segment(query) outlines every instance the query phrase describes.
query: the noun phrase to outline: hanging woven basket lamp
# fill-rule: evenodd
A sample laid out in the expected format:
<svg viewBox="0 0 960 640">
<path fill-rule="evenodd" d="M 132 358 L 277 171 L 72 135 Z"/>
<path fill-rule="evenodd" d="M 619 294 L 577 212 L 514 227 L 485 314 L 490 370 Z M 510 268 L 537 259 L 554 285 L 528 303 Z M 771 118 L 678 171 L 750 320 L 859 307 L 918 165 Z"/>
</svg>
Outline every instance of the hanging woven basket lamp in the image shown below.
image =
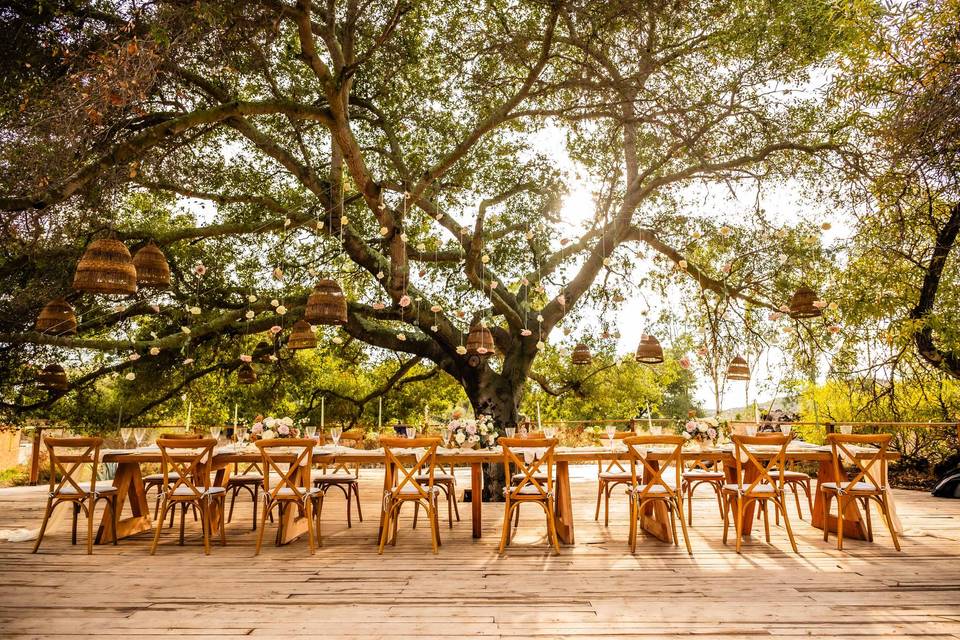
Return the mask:
<svg viewBox="0 0 960 640">
<path fill-rule="evenodd" d="M 807 286 L 800 286 L 792 296 L 789 306 L 790 309 L 789 314 L 793 319 L 812 318 L 822 315 L 822 310 L 813 304 L 817 299 L 816 293 Z"/>
<path fill-rule="evenodd" d="M 592 355 L 588 346 L 583 343 L 579 343 L 574 349 L 572 355 L 572 364 L 577 365 L 589 365 L 592 361 Z"/>
<path fill-rule="evenodd" d="M 39 388 L 49 391 L 65 391 L 69 389 L 69 385 L 66 373 L 62 366 L 58 364 L 49 364 L 37 374 L 37 380 Z"/>
<path fill-rule="evenodd" d="M 492 334 L 488 328 L 479 323 L 472 325 L 467 339 L 466 346 L 469 366 L 479 366 L 482 360 L 494 355 L 495 351 L 495 345 Z"/>
<path fill-rule="evenodd" d="M 171 277 L 169 265 L 165 256 L 159 247 L 151 241 L 137 251 L 133 258 L 133 264 L 136 270 L 136 282 L 141 287 L 147 288 L 164 289 L 169 288 L 171 281 Z"/>
<path fill-rule="evenodd" d="M 317 347 L 317 340 L 310 323 L 305 320 L 301 319 L 294 324 L 286 345 L 288 349 L 294 350 L 307 349 L 311 349 Z"/>
<path fill-rule="evenodd" d="M 347 310 L 346 299 L 340 285 L 332 279 L 321 279 L 315 286 L 308 298 L 304 314 L 304 320 L 310 324 L 331 325 L 342 325 L 347 323 Z"/>
<path fill-rule="evenodd" d="M 270 356 L 273 350 L 273 346 L 269 343 L 265 341 L 259 341 L 253 351 L 255 361 L 262 363 L 271 363 Z"/>
<path fill-rule="evenodd" d="M 637 349 L 635 358 L 637 362 L 648 364 L 661 364 L 664 360 L 663 349 L 658 341 L 655 337 L 648 335 L 642 335 Z"/>
<path fill-rule="evenodd" d="M 751 377 L 749 366 L 746 360 L 740 356 L 735 356 L 731 361 L 728 367 L 727 376 L 728 380 L 738 380 L 749 381 Z"/>
<path fill-rule="evenodd" d="M 73 307 L 63 298 L 55 298 L 45 305 L 38 316 L 35 326 L 37 332 L 49 335 L 60 336 L 77 335 L 77 320 Z"/>
<path fill-rule="evenodd" d="M 137 272 L 127 247 L 121 242 L 112 238 L 102 238 L 93 241 L 88 245 L 76 268 L 73 284 L 75 290 L 88 293 L 110 295 L 131 295 L 137 292 Z"/>
<path fill-rule="evenodd" d="M 254 384 L 257 380 L 257 374 L 251 364 L 247 363 L 243 363 L 238 369 L 237 374 L 237 382 L 240 384 Z"/>
</svg>

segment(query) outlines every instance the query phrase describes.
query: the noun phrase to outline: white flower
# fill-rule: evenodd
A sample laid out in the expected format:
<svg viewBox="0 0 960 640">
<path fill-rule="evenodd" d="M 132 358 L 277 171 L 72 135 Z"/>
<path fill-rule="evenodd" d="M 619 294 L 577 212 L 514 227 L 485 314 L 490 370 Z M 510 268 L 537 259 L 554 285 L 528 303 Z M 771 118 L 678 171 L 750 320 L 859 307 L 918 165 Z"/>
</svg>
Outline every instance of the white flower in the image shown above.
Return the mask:
<svg viewBox="0 0 960 640">
<path fill-rule="evenodd" d="M 609 267 L 611 262 L 609 258 L 608 257 L 604 257 L 602 261 L 603 266 L 605 266 Z"/>
<path fill-rule="evenodd" d="M 279 301 L 277 299 L 273 299 L 270 301 L 270 305 L 274 307 L 280 306 L 278 305 L 280 304 Z"/>
<path fill-rule="evenodd" d="M 431 324 L 430 329 L 433 332 L 437 332 L 438 330 L 438 326 L 436 325 L 432 325 Z"/>
<path fill-rule="evenodd" d="M 405 243 L 408 241 L 408 237 L 406 233 L 401 233 L 400 236 L 399 235 L 401 241 Z"/>
<path fill-rule="evenodd" d="M 454 437 L 457 444 L 462 445 L 466 440 L 466 434 L 461 431 L 456 433 Z"/>
<path fill-rule="evenodd" d="M 678 261 L 678 267 L 682 270 L 686 270 L 688 265 L 687 261 L 684 259 L 682 259 Z"/>
<path fill-rule="evenodd" d="M 292 220 L 288 217 L 284 219 L 284 227 L 288 227 L 292 224 Z"/>
<path fill-rule="evenodd" d="M 140 359 L 140 354 L 136 353 L 132 353 L 128 355 L 128 360 L 132 361 L 136 361 Z"/>
<path fill-rule="evenodd" d="M 520 332 L 522 336 L 527 337 L 531 335 L 532 335 L 532 331 L 528 329 L 524 329 Z"/>
<path fill-rule="evenodd" d="M 442 307 L 439 305 L 432 305 L 431 307 L 431 311 L 435 313 L 437 313 L 442 311 Z"/>
<path fill-rule="evenodd" d="M 495 289 L 497 288 L 499 283 L 496 281 L 492 281 L 491 284 L 491 289 Z"/>
<path fill-rule="evenodd" d="M 383 236 L 387 236 L 389 233 L 389 229 L 385 226 L 380 228 L 380 235 Z"/>
<path fill-rule="evenodd" d="M 343 339 L 339 336 L 335 336 L 331 339 L 333 343 L 339 345 L 343 343 Z"/>
<path fill-rule="evenodd" d="M 731 235 L 732 231 L 733 230 L 729 227 L 724 225 L 719 229 L 720 233 L 723 237 L 727 237 Z"/>
<path fill-rule="evenodd" d="M 538 314 L 536 319 L 537 319 L 538 322 L 543 322 L 544 319 L 542 315 L 540 314 Z"/>
<path fill-rule="evenodd" d="M 461 355 L 465 355 L 467 352 L 466 347 L 462 345 L 461 345 L 456 348 L 456 350 L 457 354 Z"/>
<path fill-rule="evenodd" d="M 240 361 L 247 363 L 253 362 L 252 361 L 252 355 L 242 354 L 239 357 Z"/>
<path fill-rule="evenodd" d="M 283 305 L 278 305 L 275 310 L 278 315 L 285 315 L 287 311 L 287 308 Z"/>
<path fill-rule="evenodd" d="M 150 351 L 149 352 L 151 356 L 155 356 L 159 355 L 160 351 L 160 347 L 151 347 Z"/>
<path fill-rule="evenodd" d="M 125 375 L 125 379 L 129 381 L 131 381 L 135 379 L 136 378 L 136 374 L 134 372 L 130 372 Z"/>
<path fill-rule="evenodd" d="M 484 265 L 485 264 L 489 263 L 490 259 L 489 255 L 485 254 L 481 257 L 481 261 Z"/>
<path fill-rule="evenodd" d="M 425 252 L 426 248 L 425 244 L 421 242 L 416 245 L 416 249 L 420 252 Z"/>
<path fill-rule="evenodd" d="M 252 310 L 248 310 L 245 314 L 246 319 L 253 319 L 255 316 L 255 312 Z"/>
<path fill-rule="evenodd" d="M 197 263 L 194 268 L 194 271 L 196 275 L 201 276 L 205 275 L 207 269 L 206 268 L 202 263 Z"/>
<path fill-rule="evenodd" d="M 274 431 L 270 429 L 267 429 L 262 432 L 261 437 L 261 438 L 265 440 L 272 439 L 276 437 Z"/>
<path fill-rule="evenodd" d="M 396 335 L 397 339 L 401 341 L 405 341 L 407 339 L 406 338 L 405 334 L 401 332 Z"/>
<path fill-rule="evenodd" d="M 190 308 L 190 313 L 194 315 L 198 315 L 201 313 L 201 309 L 196 306 L 194 306 Z"/>
<path fill-rule="evenodd" d="M 542 341 L 538 341 L 536 347 L 539 351 L 540 350 L 544 349 L 545 345 L 543 341 L 541 340 Z"/>
<path fill-rule="evenodd" d="M 828 309 L 832 311 L 836 311 L 839 307 L 839 305 L 835 302 L 830 302 L 828 306 Z"/>
<path fill-rule="evenodd" d="M 181 326 L 181 330 L 184 334 L 188 334 L 188 336 L 191 332 L 191 331 L 190 327 L 186 326 Z"/>
<path fill-rule="evenodd" d="M 526 239 L 533 239 L 534 235 L 533 231 L 528 230 L 526 233 Z"/>
<path fill-rule="evenodd" d="M 376 275 L 376 278 L 378 279 L 382 279 L 386 276 L 385 275 L 383 271 L 379 271 Z"/>
<path fill-rule="evenodd" d="M 271 362 L 275 362 L 279 359 L 278 358 L 275 354 L 270 354 L 268 357 L 268 358 Z"/>
<path fill-rule="evenodd" d="M 693 239 L 696 239 L 694 240 L 701 238 L 702 236 L 701 232 L 697 231 L 694 231 L 692 234 Z"/>
<path fill-rule="evenodd" d="M 294 420 L 288 416 L 283 418 L 280 421 L 281 423 L 287 425 L 288 427 L 294 425 Z"/>
<path fill-rule="evenodd" d="M 252 294 L 251 294 L 247 296 L 248 302 L 253 303 L 257 301 L 257 296 Z"/>
<path fill-rule="evenodd" d="M 345 225 L 344 226 L 349 224 L 349 218 L 346 216 L 341 216 L 341 225 Z"/>
<path fill-rule="evenodd" d="M 189 365 L 195 362 L 193 358 L 185 358 L 182 363 L 185 365 Z"/>
</svg>

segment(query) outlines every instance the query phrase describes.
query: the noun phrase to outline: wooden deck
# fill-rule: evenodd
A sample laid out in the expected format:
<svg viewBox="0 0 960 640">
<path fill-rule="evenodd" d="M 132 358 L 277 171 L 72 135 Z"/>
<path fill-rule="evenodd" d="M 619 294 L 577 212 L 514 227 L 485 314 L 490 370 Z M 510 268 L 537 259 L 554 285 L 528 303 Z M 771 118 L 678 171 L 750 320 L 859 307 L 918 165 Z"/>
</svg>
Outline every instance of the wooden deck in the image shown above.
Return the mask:
<svg viewBox="0 0 960 640">
<path fill-rule="evenodd" d="M 397 546 L 378 556 L 374 545 L 382 477 L 377 470 L 365 470 L 361 482 L 365 522 L 346 528 L 342 496 L 331 491 L 324 512 L 324 547 L 310 558 L 304 540 L 279 548 L 269 546 L 255 559 L 248 498 L 238 503 L 225 548 L 214 545 L 211 557 L 203 556 L 198 526 L 188 522 L 187 546 L 179 547 L 172 529 L 166 530 L 156 557 L 148 556 L 149 535 L 145 533 L 114 546 L 98 546 L 88 558 L 82 545 L 70 546 L 68 516 L 49 532 L 38 555 L 29 554 L 31 543 L 0 543 L 0 637 L 163 636 L 217 637 L 428 638 L 494 637 L 605 638 L 623 637 L 770 638 L 960 638 L 960 501 L 936 500 L 923 493 L 895 491 L 899 514 L 906 528 L 902 553 L 895 552 L 885 531 L 878 533 L 875 544 L 851 540 L 840 553 L 807 523 L 792 519 L 801 555 L 792 554 L 782 528 L 774 528 L 772 546 L 764 543 L 761 526 L 740 556 L 721 543 L 722 527 L 715 500 L 706 488 L 694 505 L 693 556 L 651 538 L 642 538 L 633 557 L 626 546 L 626 502 L 618 490 L 608 529 L 594 522 L 595 466 L 572 467 L 577 544 L 554 557 L 545 546 L 543 515 L 524 510 L 520 532 L 503 558 L 496 555 L 503 505 L 484 504 L 483 539 L 471 539 L 469 505 L 461 504 L 462 521 L 451 530 L 443 527 L 443 546 L 436 557 L 430 553 L 428 527 L 410 531 L 408 516 Z M 39 526 L 45 488 L 0 489 L 0 529 Z M 469 486 L 468 469 L 458 471 L 460 487 Z"/>
</svg>

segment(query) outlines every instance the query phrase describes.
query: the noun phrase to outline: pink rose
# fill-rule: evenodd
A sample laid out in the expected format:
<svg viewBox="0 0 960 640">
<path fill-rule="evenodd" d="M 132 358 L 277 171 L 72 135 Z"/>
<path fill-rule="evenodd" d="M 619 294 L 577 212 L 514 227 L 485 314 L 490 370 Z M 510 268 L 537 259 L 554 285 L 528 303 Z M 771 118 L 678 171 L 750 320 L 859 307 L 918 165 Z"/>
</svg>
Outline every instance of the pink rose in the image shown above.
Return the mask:
<svg viewBox="0 0 960 640">
<path fill-rule="evenodd" d="M 290 433 L 290 427 L 285 424 L 280 424 L 282 425 L 278 426 L 277 430 L 280 435 L 289 435 Z"/>
<path fill-rule="evenodd" d="M 275 325 L 270 328 L 270 332 L 273 334 L 278 334 L 282 331 L 282 327 L 279 326 L 279 325 Z"/>
<path fill-rule="evenodd" d="M 207 268 L 201 263 L 197 263 L 194 268 L 194 271 L 197 276 L 201 276 L 205 275 Z"/>
<path fill-rule="evenodd" d="M 258 434 L 262 433 L 263 429 L 263 424 L 259 422 L 257 422 L 252 425 L 251 429 L 251 433 L 254 434 Z"/>
<path fill-rule="evenodd" d="M 399 306 L 403 307 L 407 307 L 411 304 L 411 300 L 409 296 L 407 295 L 403 295 L 399 300 Z"/>
<path fill-rule="evenodd" d="M 693 432 L 696 428 L 696 424 L 694 422 L 690 421 L 685 424 L 685 430 L 689 432 Z"/>
<path fill-rule="evenodd" d="M 689 369 L 691 365 L 690 360 L 685 356 L 679 360 L 679 362 L 680 366 L 684 369 Z"/>
</svg>

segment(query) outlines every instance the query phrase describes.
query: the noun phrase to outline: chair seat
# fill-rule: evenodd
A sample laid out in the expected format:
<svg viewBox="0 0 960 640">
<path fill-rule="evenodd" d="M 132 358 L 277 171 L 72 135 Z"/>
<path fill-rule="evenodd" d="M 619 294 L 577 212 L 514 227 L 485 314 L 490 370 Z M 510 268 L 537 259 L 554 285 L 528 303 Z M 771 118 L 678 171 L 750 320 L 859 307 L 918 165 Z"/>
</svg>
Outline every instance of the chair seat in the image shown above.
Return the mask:
<svg viewBox="0 0 960 640">
<path fill-rule="evenodd" d="M 871 483 L 861 481 L 854 484 L 849 490 L 853 492 L 880 493 L 882 489 Z M 838 483 L 832 482 L 825 482 L 820 485 L 822 489 L 834 492 L 838 492 Z M 849 483 L 839 483 L 839 489 L 847 491 Z"/>
<path fill-rule="evenodd" d="M 454 475 L 447 473 L 435 473 L 433 477 L 435 482 L 454 482 Z M 429 482 L 429 475 L 420 475 L 416 477 L 417 482 L 421 483 L 421 484 Z"/>
<path fill-rule="evenodd" d="M 546 491 L 546 486 L 539 488 L 532 484 L 527 484 L 517 490 L 516 493 L 520 495 L 529 496 L 541 496 L 545 498 L 549 497 L 549 495 Z"/>
<path fill-rule="evenodd" d="M 172 493 L 173 497 L 193 497 L 197 495 L 190 487 L 185 486 L 181 486 L 174 489 Z M 201 496 L 206 495 L 216 495 L 225 493 L 226 489 L 223 487 L 216 486 L 205 489 L 198 487 L 197 488 Z"/>
<path fill-rule="evenodd" d="M 229 484 L 255 484 L 263 482 L 263 475 L 259 473 L 248 473 L 246 474 L 234 475 L 229 478 Z"/>
<path fill-rule="evenodd" d="M 338 484 L 354 483 L 359 482 L 357 478 L 351 474 L 347 473 L 313 473 L 312 477 L 313 483 Z"/>
<path fill-rule="evenodd" d="M 775 493 L 775 489 L 772 485 L 766 484 L 759 484 L 755 486 L 748 492 L 747 490 L 750 486 L 748 483 L 741 485 L 734 483 L 727 483 L 723 485 L 722 490 L 726 492 L 750 494 L 751 495 L 772 495 Z"/>
<path fill-rule="evenodd" d="M 155 474 L 150 474 L 143 477 L 143 481 L 146 483 L 163 483 L 164 478 L 162 473 L 153 473 Z M 180 479 L 179 473 L 175 472 L 168 472 L 168 480 L 172 482 Z"/>
<path fill-rule="evenodd" d="M 700 469 L 694 469 L 682 473 L 682 478 L 687 479 L 699 480 L 720 479 L 724 479 L 725 475 L 723 472 Z"/>
<path fill-rule="evenodd" d="M 648 496 L 657 494 L 668 495 L 668 489 L 662 485 L 656 484 L 654 485 L 638 485 L 635 490 L 631 488 L 627 489 L 627 493 L 635 492 L 639 494 L 646 492 Z"/>
<path fill-rule="evenodd" d="M 531 477 L 539 482 L 547 482 L 547 475 L 544 473 L 534 473 Z M 526 478 L 525 474 L 521 473 L 517 473 L 512 476 L 513 483 L 519 482 Z"/>
<path fill-rule="evenodd" d="M 599 474 L 599 478 L 602 480 L 625 481 L 630 481 L 632 477 L 630 472 L 618 471 L 604 471 Z"/>
<path fill-rule="evenodd" d="M 275 496 L 278 499 L 298 499 L 297 493 L 290 487 L 280 487 Z M 309 488 L 300 488 L 300 495 L 305 495 L 309 497 L 323 494 L 323 491 L 318 488 L 313 487 Z M 271 490 L 270 494 L 263 494 L 267 497 L 274 492 Z"/>
<path fill-rule="evenodd" d="M 82 491 L 78 492 L 76 488 L 70 485 L 65 486 L 58 492 L 54 495 L 66 496 L 90 495 L 89 486 L 86 482 L 80 484 Z M 117 488 L 113 486 L 112 481 L 97 481 L 94 493 L 101 495 L 116 492 Z"/>
<path fill-rule="evenodd" d="M 783 474 L 785 481 L 798 480 L 808 480 L 812 478 L 809 474 L 802 472 L 788 470 L 784 470 Z"/>
<path fill-rule="evenodd" d="M 414 496 L 419 495 L 419 491 L 413 484 L 408 483 L 402 486 L 399 492 L 401 496 Z M 442 490 L 437 486 L 433 486 L 432 490 L 435 494 Z M 426 486 L 422 486 L 423 491 L 429 493 L 430 489 Z M 397 486 L 396 485 L 391 489 L 392 493 L 397 493 Z"/>
</svg>

